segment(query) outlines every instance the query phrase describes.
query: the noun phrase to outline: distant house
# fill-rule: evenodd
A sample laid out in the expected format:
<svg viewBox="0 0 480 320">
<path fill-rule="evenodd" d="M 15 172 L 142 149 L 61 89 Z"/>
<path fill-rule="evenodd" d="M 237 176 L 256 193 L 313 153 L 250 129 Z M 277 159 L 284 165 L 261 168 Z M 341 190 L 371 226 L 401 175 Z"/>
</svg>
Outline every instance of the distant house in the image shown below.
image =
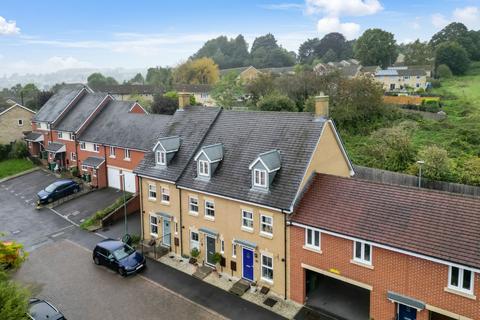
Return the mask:
<svg viewBox="0 0 480 320">
<path fill-rule="evenodd" d="M 128 101 L 135 100 L 135 96 L 139 96 L 147 100 L 152 101 L 155 94 L 160 94 L 164 93 L 164 88 L 159 86 L 151 85 L 127 84 L 118 85 L 96 86 L 91 88 L 96 92 L 101 92 L 109 94 L 117 100 Z"/>
<path fill-rule="evenodd" d="M 342 76 L 349 78 L 353 78 L 358 76 L 362 67 L 358 60 L 354 59 L 347 59 L 349 60 L 344 60 L 337 62 L 319 63 L 313 68 L 316 73 L 320 75 L 325 75 L 334 72 L 338 71 Z"/>
<path fill-rule="evenodd" d="M 408 69 L 410 70 L 415 69 L 424 70 L 426 73 L 427 77 L 432 77 L 434 69 L 434 66 L 432 65 L 406 65 L 402 63 L 395 63 L 393 66 L 388 68 L 389 69 L 395 69 L 399 70 L 404 69 Z"/>
<path fill-rule="evenodd" d="M 197 103 L 206 106 L 215 106 L 215 100 L 211 97 L 210 93 L 212 89 L 212 86 L 207 84 L 199 84 L 195 85 L 191 84 L 178 84 L 174 86 L 174 90 L 178 92 L 187 93 L 194 96 Z"/>
<path fill-rule="evenodd" d="M 248 82 L 253 80 L 257 78 L 260 74 L 264 74 L 269 73 L 278 75 L 281 74 L 294 74 L 294 66 L 284 67 L 278 67 L 266 68 L 258 69 L 253 66 L 247 66 L 249 67 L 244 67 L 225 69 L 220 70 L 220 76 L 224 76 L 232 72 L 238 74 L 238 79 L 242 80 L 243 83 Z"/>
<path fill-rule="evenodd" d="M 383 87 L 385 91 L 407 91 L 408 88 L 413 88 L 414 90 L 425 89 L 427 88 L 427 75 L 424 69 L 415 69 L 417 68 L 410 69 L 407 67 L 403 67 L 399 68 L 391 68 L 377 71 L 375 74 L 375 80 L 382 83 Z"/>
<path fill-rule="evenodd" d="M 35 112 L 17 103 L 13 103 L 10 107 L 0 108 L 0 144 L 7 144 L 14 141 L 22 139 L 24 135 L 23 132 L 28 131 L 30 126 L 30 122 L 32 118 L 35 114 Z"/>
<path fill-rule="evenodd" d="M 359 71 L 359 75 L 362 76 L 366 77 L 370 77 L 374 78 L 375 77 L 375 73 L 381 70 L 381 67 L 379 66 L 361 66 Z"/>
</svg>

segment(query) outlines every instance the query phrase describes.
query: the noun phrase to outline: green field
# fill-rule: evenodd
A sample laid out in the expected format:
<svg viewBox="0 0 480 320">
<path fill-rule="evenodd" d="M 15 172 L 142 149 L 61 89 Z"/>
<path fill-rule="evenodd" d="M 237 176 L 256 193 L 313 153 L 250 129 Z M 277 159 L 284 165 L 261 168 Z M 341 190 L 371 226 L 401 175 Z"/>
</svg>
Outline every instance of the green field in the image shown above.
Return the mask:
<svg viewBox="0 0 480 320">
<path fill-rule="evenodd" d="M 433 93 L 442 95 L 443 110 L 447 113 L 447 118 L 442 121 L 438 121 L 422 119 L 416 119 L 419 128 L 413 133 L 412 142 L 417 151 L 428 145 L 437 145 L 447 150 L 449 156 L 452 160 L 452 170 L 451 181 L 462 182 L 459 177 L 464 169 L 464 164 L 466 160 L 479 157 L 480 153 L 480 62 L 473 63 L 467 75 L 455 77 L 441 81 L 441 87 L 433 89 Z M 354 135 L 342 132 L 342 136 L 345 141 L 349 154 L 355 164 L 364 165 L 369 165 L 369 156 L 364 147 L 369 141 L 369 135 Z M 391 126 L 395 123 L 385 123 L 385 126 Z"/>
<path fill-rule="evenodd" d="M 11 159 L 9 160 L 1 161 L 0 164 L 0 179 L 31 169 L 35 167 L 35 166 L 31 161 L 24 159 Z"/>
</svg>

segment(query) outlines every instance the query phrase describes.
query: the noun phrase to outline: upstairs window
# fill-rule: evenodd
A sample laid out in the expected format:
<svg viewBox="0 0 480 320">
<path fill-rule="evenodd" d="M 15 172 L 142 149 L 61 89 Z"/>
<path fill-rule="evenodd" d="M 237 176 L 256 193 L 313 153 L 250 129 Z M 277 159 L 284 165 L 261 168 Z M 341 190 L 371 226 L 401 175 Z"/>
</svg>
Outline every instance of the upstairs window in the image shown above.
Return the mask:
<svg viewBox="0 0 480 320">
<path fill-rule="evenodd" d="M 148 186 L 148 195 L 150 200 L 156 200 L 156 185 L 150 184 Z"/>
<path fill-rule="evenodd" d="M 156 163 L 160 165 L 166 165 L 166 153 L 162 151 L 157 151 L 156 154 Z"/>
<path fill-rule="evenodd" d="M 214 218 L 215 216 L 215 206 L 213 201 L 206 200 L 205 203 L 205 216 L 209 218 Z"/>
<path fill-rule="evenodd" d="M 63 132 L 59 131 L 58 133 L 58 137 L 59 139 L 63 139 Z"/>
<path fill-rule="evenodd" d="M 254 186 L 266 188 L 264 187 L 267 187 L 267 183 L 266 174 L 267 174 L 265 170 L 255 169 L 254 172 Z"/>
<path fill-rule="evenodd" d="M 162 198 L 162 202 L 165 203 L 169 203 L 170 199 L 169 193 L 169 189 L 164 187 L 161 188 Z"/>
<path fill-rule="evenodd" d="M 190 196 L 189 199 L 189 212 L 193 214 L 198 214 L 198 209 L 199 211 L 198 204 L 198 198 Z"/>
<path fill-rule="evenodd" d="M 93 148 L 95 152 L 99 152 L 100 148 L 101 147 L 97 144 L 93 144 Z"/>
<path fill-rule="evenodd" d="M 358 241 L 354 241 L 354 256 L 353 260 L 364 264 L 370 265 L 372 264 L 371 257 L 371 245 L 367 244 L 364 242 Z"/>
<path fill-rule="evenodd" d="M 110 146 L 109 150 L 109 154 L 111 158 L 115 158 L 116 156 L 116 151 L 115 147 L 111 146 Z"/>
<path fill-rule="evenodd" d="M 199 160 L 198 165 L 198 172 L 200 176 L 209 176 L 209 165 L 208 161 L 203 160 Z"/>
<path fill-rule="evenodd" d="M 73 133 L 69 133 L 69 140 L 74 140 L 74 138 L 75 138 Z"/>
<path fill-rule="evenodd" d="M 80 142 L 80 149 L 82 150 L 86 150 L 86 143 L 84 142 Z"/>
<path fill-rule="evenodd" d="M 17 122 L 18 127 L 19 126 L 23 126 L 24 122 L 23 123 L 23 119 L 18 119 Z"/>
<path fill-rule="evenodd" d="M 305 247 L 309 248 L 320 251 L 320 231 L 318 230 L 313 229 L 309 228 L 306 228 L 305 239 Z"/>
<path fill-rule="evenodd" d="M 130 155 L 131 157 L 130 151 L 129 149 L 125 149 L 124 152 L 124 159 L 129 160 L 130 160 Z"/>
<path fill-rule="evenodd" d="M 253 231 L 253 212 L 248 211 L 246 210 L 242 210 L 242 227 L 243 229 L 247 229 L 249 231 Z"/>
<path fill-rule="evenodd" d="M 264 234 L 271 236 L 273 235 L 273 219 L 271 216 L 261 215 L 261 233 Z"/>
<path fill-rule="evenodd" d="M 462 292 L 468 294 L 473 294 L 473 286 L 474 274 L 472 271 L 461 268 L 450 266 L 449 269 L 449 283 L 448 287 L 451 289 Z"/>
</svg>

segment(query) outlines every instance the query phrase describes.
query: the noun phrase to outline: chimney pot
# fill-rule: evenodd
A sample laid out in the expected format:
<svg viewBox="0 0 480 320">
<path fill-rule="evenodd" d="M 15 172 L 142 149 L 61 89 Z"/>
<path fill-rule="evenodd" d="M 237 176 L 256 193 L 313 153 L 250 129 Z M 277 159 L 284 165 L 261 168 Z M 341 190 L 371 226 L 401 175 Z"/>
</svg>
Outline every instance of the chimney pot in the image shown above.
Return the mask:
<svg viewBox="0 0 480 320">
<path fill-rule="evenodd" d="M 315 118 L 318 119 L 325 119 L 329 118 L 329 96 L 325 95 L 322 91 L 319 96 L 315 96 Z"/>
</svg>

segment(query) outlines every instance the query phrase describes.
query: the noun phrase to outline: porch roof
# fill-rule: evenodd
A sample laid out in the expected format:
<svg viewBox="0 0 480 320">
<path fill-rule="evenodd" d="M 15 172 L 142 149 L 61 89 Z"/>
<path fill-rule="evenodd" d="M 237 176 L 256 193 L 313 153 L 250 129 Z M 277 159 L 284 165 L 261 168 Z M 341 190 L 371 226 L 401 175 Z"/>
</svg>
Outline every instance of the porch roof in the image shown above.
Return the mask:
<svg viewBox="0 0 480 320">
<path fill-rule="evenodd" d="M 36 142 L 42 142 L 44 141 L 44 137 L 43 134 L 36 132 L 30 132 L 25 136 L 25 140 L 27 141 Z"/>
<path fill-rule="evenodd" d="M 86 158 L 82 163 L 82 165 L 96 169 L 98 169 L 100 165 L 104 163 L 105 160 L 103 158 L 91 156 L 91 157 Z"/>
<path fill-rule="evenodd" d="M 45 149 L 46 151 L 51 152 L 56 154 L 57 153 L 66 152 L 66 149 L 65 144 L 60 143 L 56 142 L 50 142 Z"/>
</svg>

